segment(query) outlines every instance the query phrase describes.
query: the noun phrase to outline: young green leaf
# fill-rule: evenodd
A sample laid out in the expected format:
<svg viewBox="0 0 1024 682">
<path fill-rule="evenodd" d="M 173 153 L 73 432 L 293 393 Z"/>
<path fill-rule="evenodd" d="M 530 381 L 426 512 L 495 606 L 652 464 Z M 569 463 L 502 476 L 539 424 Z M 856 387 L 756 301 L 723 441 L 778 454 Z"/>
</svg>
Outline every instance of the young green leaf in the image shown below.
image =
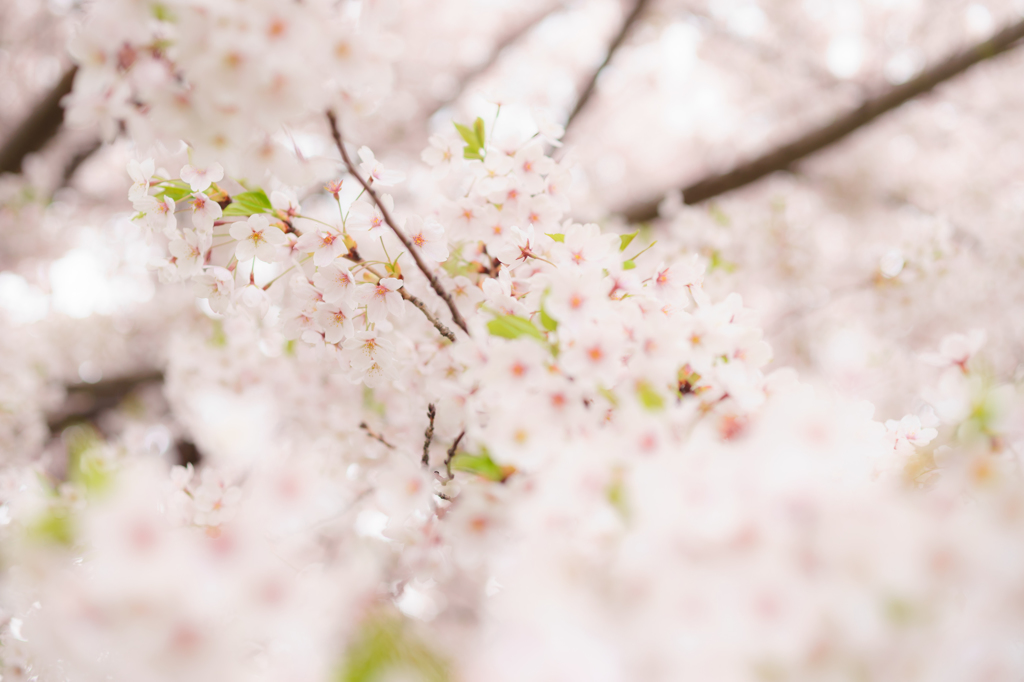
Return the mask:
<svg viewBox="0 0 1024 682">
<path fill-rule="evenodd" d="M 475 131 L 467 126 L 454 122 L 453 121 L 455 127 L 465 142 L 471 147 L 475 149 L 479 148 L 480 145 L 478 144 Z"/>
<path fill-rule="evenodd" d="M 272 210 L 272 205 L 268 197 L 262 189 L 241 193 L 232 197 L 232 203 L 227 206 L 223 211 L 223 216 L 245 216 L 268 212 Z"/>
<path fill-rule="evenodd" d="M 664 408 L 664 400 L 647 382 L 642 382 L 637 385 L 636 390 L 637 396 L 643 407 L 650 411 L 657 411 Z"/>
<path fill-rule="evenodd" d="M 560 243 L 564 243 L 565 235 L 560 233 L 544 233 L 549 237 L 555 241 Z"/>
<path fill-rule="evenodd" d="M 478 148 L 482 148 L 486 146 L 485 127 L 483 119 L 479 117 L 477 117 L 474 122 L 474 127 L 473 129 L 476 137 Z"/>
<path fill-rule="evenodd" d="M 525 335 L 544 342 L 543 334 L 530 320 L 514 315 L 505 315 L 496 318 L 488 322 L 487 327 L 490 334 L 504 338 L 515 339 Z"/>
<path fill-rule="evenodd" d="M 540 318 L 541 324 L 545 330 L 552 332 L 556 331 L 558 327 L 558 321 L 550 316 L 542 305 L 540 312 Z"/>
<path fill-rule="evenodd" d="M 620 252 L 625 250 L 633 240 L 639 233 L 639 228 L 633 232 L 629 234 L 620 235 Z"/>
<path fill-rule="evenodd" d="M 453 457 L 451 463 L 452 469 L 474 474 L 495 482 L 503 482 L 515 472 L 515 468 L 510 466 L 500 466 L 493 461 L 485 448 L 480 454 L 476 455 L 465 453 L 461 453 Z"/>
<path fill-rule="evenodd" d="M 160 191 L 155 195 L 157 199 L 167 196 L 176 202 L 180 201 L 186 197 L 191 196 L 191 190 L 187 185 L 183 187 L 165 184 L 158 187 Z"/>
</svg>

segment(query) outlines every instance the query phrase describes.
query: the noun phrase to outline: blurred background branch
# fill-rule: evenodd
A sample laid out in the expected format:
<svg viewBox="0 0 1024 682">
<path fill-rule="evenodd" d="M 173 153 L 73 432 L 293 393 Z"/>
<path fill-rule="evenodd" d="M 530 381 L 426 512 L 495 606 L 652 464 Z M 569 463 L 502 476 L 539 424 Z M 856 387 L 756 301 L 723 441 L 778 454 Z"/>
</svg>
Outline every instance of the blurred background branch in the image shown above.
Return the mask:
<svg viewBox="0 0 1024 682">
<path fill-rule="evenodd" d="M 789 169 L 800 160 L 832 145 L 886 113 L 914 98 L 930 91 L 940 84 L 957 76 L 976 64 L 1017 47 L 1024 38 L 1024 19 L 1007 26 L 991 37 L 954 54 L 911 79 L 864 101 L 859 107 L 827 124 L 724 173 L 711 175 L 700 179 L 682 189 L 684 204 L 692 205 L 750 184 L 774 172 Z M 630 206 L 622 214 L 631 222 L 643 222 L 657 218 L 661 196 Z"/>
<path fill-rule="evenodd" d="M 77 70 L 77 65 L 67 70 L 59 81 L 10 134 L 0 147 L 0 173 L 20 173 L 25 157 L 41 149 L 57 134 L 64 120 L 64 110 L 60 103 L 63 97 L 70 93 Z"/>
</svg>

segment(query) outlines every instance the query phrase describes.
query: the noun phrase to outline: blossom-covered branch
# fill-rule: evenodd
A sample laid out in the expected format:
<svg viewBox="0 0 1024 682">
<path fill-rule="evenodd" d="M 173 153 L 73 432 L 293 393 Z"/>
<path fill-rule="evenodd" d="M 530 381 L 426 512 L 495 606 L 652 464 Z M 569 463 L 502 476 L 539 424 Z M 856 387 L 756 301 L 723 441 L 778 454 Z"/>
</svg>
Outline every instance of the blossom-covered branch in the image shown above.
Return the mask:
<svg viewBox="0 0 1024 682">
<path fill-rule="evenodd" d="M 374 202 L 380 211 L 385 222 L 406 248 L 434 290 L 446 303 L 451 313 L 453 321 L 458 327 L 468 334 L 468 328 L 451 295 L 443 286 L 437 277 L 429 268 L 407 235 L 396 225 L 387 208 L 382 204 L 370 183 L 363 178 L 354 165 L 346 151 L 336 116 L 333 111 L 328 110 L 326 114 L 329 122 L 333 139 L 349 172 L 354 176 Z"/>
<path fill-rule="evenodd" d="M 721 174 L 714 174 L 700 179 L 682 189 L 683 203 L 692 205 L 750 184 L 774 172 L 789 169 L 797 162 L 837 142 L 886 113 L 914 98 L 930 91 L 940 84 L 962 73 L 974 65 L 1017 47 L 1024 38 L 1024 19 L 1007 26 L 991 37 L 954 54 L 911 79 L 864 101 L 859 107 L 827 124 Z M 659 196 L 626 208 L 622 213 L 632 223 L 651 221 L 658 217 Z"/>
</svg>

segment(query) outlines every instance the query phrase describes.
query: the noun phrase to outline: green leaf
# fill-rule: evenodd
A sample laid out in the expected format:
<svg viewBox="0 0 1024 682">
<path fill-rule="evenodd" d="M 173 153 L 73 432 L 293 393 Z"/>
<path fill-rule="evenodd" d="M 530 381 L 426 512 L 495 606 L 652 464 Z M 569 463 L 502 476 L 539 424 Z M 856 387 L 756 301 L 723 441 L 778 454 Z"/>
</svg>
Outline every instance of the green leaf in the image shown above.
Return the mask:
<svg viewBox="0 0 1024 682">
<path fill-rule="evenodd" d="M 108 487 L 112 477 L 109 463 L 101 450 L 104 442 L 99 432 L 90 424 L 76 424 L 65 429 L 61 436 L 66 448 L 69 479 L 82 485 L 88 494 L 97 493 Z"/>
<path fill-rule="evenodd" d="M 646 382 L 640 382 L 636 388 L 637 396 L 643 407 L 650 411 L 658 411 L 664 408 L 664 399 Z"/>
<path fill-rule="evenodd" d="M 629 234 L 620 235 L 620 252 L 625 250 L 633 240 L 639 233 L 639 229 Z"/>
<path fill-rule="evenodd" d="M 717 269 L 721 269 L 729 273 L 733 272 L 736 268 L 735 264 L 725 260 L 718 250 L 712 250 L 709 261 L 708 271 L 712 272 Z"/>
<path fill-rule="evenodd" d="M 453 123 L 462 138 L 467 144 L 463 151 L 464 158 L 471 159 L 482 160 L 483 156 L 481 152 L 485 145 L 484 124 L 483 120 L 478 117 L 473 124 L 473 128 L 454 122 Z"/>
<path fill-rule="evenodd" d="M 515 339 L 525 335 L 544 342 L 543 334 L 530 320 L 514 315 L 505 315 L 496 318 L 488 322 L 487 327 L 490 334 L 504 338 Z"/>
<path fill-rule="evenodd" d="M 548 236 L 555 241 L 560 243 L 564 243 L 565 235 L 560 233 L 544 233 Z"/>
<path fill-rule="evenodd" d="M 636 265 L 633 259 L 629 259 L 631 260 L 624 261 L 622 266 L 624 270 L 628 270 L 635 269 Z"/>
<path fill-rule="evenodd" d="M 550 316 L 542 305 L 540 312 L 540 321 L 545 330 L 552 332 L 556 331 L 558 327 L 558 321 Z"/>
<path fill-rule="evenodd" d="M 362 624 L 346 653 L 345 661 L 337 678 L 338 682 L 381 682 L 397 674 L 405 678 L 404 672 L 415 671 L 415 679 L 425 682 L 448 682 L 451 678 L 448 666 L 421 641 L 413 635 L 400 617 L 393 615 L 380 615 L 370 619 Z"/>
<path fill-rule="evenodd" d="M 223 348 L 227 346 L 228 340 L 223 327 L 221 320 L 212 320 L 212 333 L 208 343 L 213 347 Z"/>
<path fill-rule="evenodd" d="M 72 521 L 68 509 L 62 506 L 53 506 L 44 513 L 37 521 L 27 528 L 27 533 L 29 538 L 55 544 L 68 545 L 72 544 L 74 537 Z"/>
<path fill-rule="evenodd" d="M 510 466 L 500 466 L 492 460 L 486 447 L 477 455 L 462 453 L 453 456 L 451 463 L 452 469 L 474 474 L 495 482 L 503 482 L 515 472 L 515 468 Z"/>
<path fill-rule="evenodd" d="M 712 203 L 708 208 L 708 211 L 714 222 L 723 227 L 728 227 L 731 223 L 730 217 L 716 205 Z"/>
<path fill-rule="evenodd" d="M 453 123 L 455 127 L 465 142 L 473 149 L 479 149 L 480 146 L 477 140 L 475 131 L 467 126 L 454 122 Z"/>
<path fill-rule="evenodd" d="M 618 407 L 619 403 L 617 398 L 613 392 L 605 387 L 599 385 L 597 388 L 598 393 L 603 397 L 614 407 Z"/>
<path fill-rule="evenodd" d="M 245 216 L 268 212 L 272 210 L 272 205 L 268 197 L 262 189 L 241 193 L 232 197 L 232 203 L 227 206 L 223 211 L 223 216 Z"/>
<path fill-rule="evenodd" d="M 605 490 L 606 496 L 608 501 L 616 510 L 624 520 L 628 520 L 630 515 L 627 500 L 623 473 L 620 469 L 614 471 L 612 478 Z"/>
<path fill-rule="evenodd" d="M 155 18 L 159 21 L 171 23 L 175 21 L 176 17 L 173 13 L 165 4 L 159 2 L 152 5 L 151 10 Z"/>
<path fill-rule="evenodd" d="M 483 119 L 479 117 L 477 117 L 474 122 L 474 130 L 479 148 L 483 148 L 486 144 L 485 129 L 485 125 Z"/>
<path fill-rule="evenodd" d="M 159 185 L 160 190 L 155 196 L 159 199 L 166 196 L 177 202 L 192 195 L 191 189 L 187 186 L 183 187 Z"/>
</svg>

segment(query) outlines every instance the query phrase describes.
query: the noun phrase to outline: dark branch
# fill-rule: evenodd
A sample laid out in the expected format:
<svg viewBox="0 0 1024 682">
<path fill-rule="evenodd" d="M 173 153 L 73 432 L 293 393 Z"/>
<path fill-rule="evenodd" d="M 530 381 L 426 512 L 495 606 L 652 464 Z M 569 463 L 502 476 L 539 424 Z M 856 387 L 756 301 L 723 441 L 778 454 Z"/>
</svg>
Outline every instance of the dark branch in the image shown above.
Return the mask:
<svg viewBox="0 0 1024 682">
<path fill-rule="evenodd" d="M 59 412 L 48 415 L 47 422 L 51 434 L 56 434 L 75 423 L 93 421 L 103 413 L 118 406 L 122 401 L 139 387 L 145 384 L 162 382 L 164 377 L 162 371 L 152 371 L 136 375 L 92 383 L 75 384 L 67 387 L 67 398 Z"/>
<path fill-rule="evenodd" d="M 458 327 L 468 334 L 468 328 L 451 295 L 443 286 L 437 277 L 423 260 L 418 250 L 404 233 L 399 229 L 386 208 L 379 200 L 376 193 L 371 186 L 358 172 L 346 151 L 336 117 L 333 111 L 326 112 L 334 141 L 348 170 L 357 180 L 378 207 L 384 220 L 405 247 L 438 296 L 444 300 L 450 310 L 453 321 Z"/>
<path fill-rule="evenodd" d="M 423 447 L 422 462 L 423 467 L 429 467 L 429 452 L 434 432 L 434 421 L 436 414 L 435 405 L 431 402 L 428 406 L 428 417 L 429 423 L 425 433 L 425 438 Z"/>
<path fill-rule="evenodd" d="M 406 291 L 404 286 L 398 290 L 403 298 L 408 301 L 421 311 L 422 313 L 441 335 L 454 343 L 456 338 L 449 328 L 433 316 L 427 309 L 422 300 Z"/>
<path fill-rule="evenodd" d="M 394 445 L 390 443 L 381 435 L 372 430 L 366 422 L 360 422 L 359 427 L 367 432 L 368 436 L 378 441 L 390 449 L 394 449 Z"/>
<path fill-rule="evenodd" d="M 72 67 L 14 130 L 0 148 L 0 173 L 20 173 L 25 157 L 40 149 L 55 136 L 63 123 L 64 111 L 60 103 L 62 98 L 71 92 L 73 81 L 78 67 Z"/>
<path fill-rule="evenodd" d="M 573 121 L 589 101 L 595 89 L 597 81 L 600 75 L 610 62 L 615 53 L 627 36 L 630 30 L 643 12 L 648 0 L 636 0 L 634 7 L 624 21 L 618 33 L 609 45 L 605 58 L 594 72 L 581 93 L 572 111 L 566 120 L 565 129 L 568 130 Z"/>
<path fill-rule="evenodd" d="M 452 480 L 453 476 L 451 469 L 451 464 L 460 443 L 465 435 L 464 429 L 456 438 L 452 445 L 447 452 L 445 463 L 446 473 L 448 481 Z"/>
<path fill-rule="evenodd" d="M 975 64 L 1017 47 L 1024 38 L 1024 19 L 1006 27 L 990 38 L 953 55 L 924 71 L 914 78 L 865 101 L 856 109 L 830 123 L 734 168 L 725 173 L 708 176 L 682 189 L 684 204 L 692 205 L 752 183 L 774 172 L 791 168 L 798 161 L 835 143 L 884 114 L 965 71 Z M 652 199 L 625 209 L 623 215 L 631 222 L 643 222 L 657 218 L 660 199 Z"/>
<path fill-rule="evenodd" d="M 501 55 L 507 48 L 516 43 L 529 33 L 546 18 L 564 8 L 565 2 L 559 2 L 552 7 L 542 11 L 535 15 L 508 34 L 494 47 L 489 58 L 483 63 L 463 75 L 456 91 L 437 105 L 434 113 L 458 100 L 471 82 L 488 71 L 497 61 Z"/>
</svg>

